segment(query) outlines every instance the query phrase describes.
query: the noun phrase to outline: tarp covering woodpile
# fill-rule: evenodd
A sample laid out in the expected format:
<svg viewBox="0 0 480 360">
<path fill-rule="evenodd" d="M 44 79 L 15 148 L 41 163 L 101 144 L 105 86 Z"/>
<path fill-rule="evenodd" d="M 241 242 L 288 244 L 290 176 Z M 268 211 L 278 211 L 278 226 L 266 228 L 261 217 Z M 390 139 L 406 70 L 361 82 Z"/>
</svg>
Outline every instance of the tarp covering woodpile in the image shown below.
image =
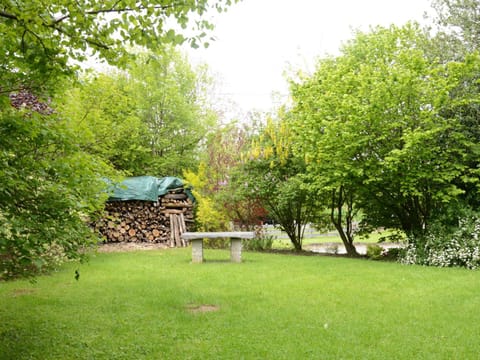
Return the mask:
<svg viewBox="0 0 480 360">
<path fill-rule="evenodd" d="M 117 184 L 112 184 L 111 195 L 105 207 L 105 213 L 104 218 L 94 224 L 95 230 L 104 238 L 105 242 L 140 242 L 163 243 L 173 247 L 181 247 L 187 245 L 181 237 L 182 232 L 191 231 L 193 227 L 194 217 L 193 209 L 194 199 L 189 189 L 185 188 L 181 179 L 174 177 L 157 178 L 150 176 L 128 178 Z"/>
</svg>

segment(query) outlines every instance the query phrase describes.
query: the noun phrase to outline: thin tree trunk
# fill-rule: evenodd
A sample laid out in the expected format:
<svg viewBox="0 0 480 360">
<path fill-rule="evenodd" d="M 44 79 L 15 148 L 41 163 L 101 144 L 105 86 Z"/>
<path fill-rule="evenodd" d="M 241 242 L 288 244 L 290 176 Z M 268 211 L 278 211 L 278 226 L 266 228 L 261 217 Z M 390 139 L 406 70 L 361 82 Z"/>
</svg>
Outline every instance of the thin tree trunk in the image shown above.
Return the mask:
<svg viewBox="0 0 480 360">
<path fill-rule="evenodd" d="M 353 208 L 352 199 L 346 199 L 344 189 L 341 185 L 338 194 L 338 199 L 336 188 L 332 191 L 331 214 L 331 220 L 338 232 L 341 238 L 346 250 L 348 256 L 354 257 L 358 257 L 359 255 L 353 243 L 352 210 Z M 347 201 L 347 214 L 345 218 L 346 226 L 347 231 L 345 231 L 342 225 L 343 221 L 343 214 L 342 210 L 344 205 Z M 337 214 L 335 216 L 335 210 L 337 210 Z"/>
</svg>

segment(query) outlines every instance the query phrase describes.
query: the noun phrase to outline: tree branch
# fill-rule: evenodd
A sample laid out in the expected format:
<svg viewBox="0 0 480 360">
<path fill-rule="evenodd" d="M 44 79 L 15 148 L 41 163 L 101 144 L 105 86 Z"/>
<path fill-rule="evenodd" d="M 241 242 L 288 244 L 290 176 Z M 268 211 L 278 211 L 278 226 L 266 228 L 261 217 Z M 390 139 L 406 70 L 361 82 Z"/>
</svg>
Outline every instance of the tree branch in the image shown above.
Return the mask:
<svg viewBox="0 0 480 360">
<path fill-rule="evenodd" d="M 131 8 L 121 8 L 117 9 L 115 8 L 121 1 L 117 1 L 111 8 L 88 11 L 85 12 L 85 15 L 98 15 L 104 13 L 116 13 L 133 12 L 147 9 L 147 6 L 141 6 L 137 9 Z M 165 10 L 179 5 L 177 4 L 172 4 L 168 5 L 160 5 L 151 7 L 156 10 Z M 54 20 L 52 24 L 57 24 L 69 18 L 70 18 L 70 14 L 68 14 Z"/>
<path fill-rule="evenodd" d="M 137 9 L 125 7 L 126 8 L 115 8 L 122 0 L 118 0 L 117 2 L 113 4 L 111 8 L 105 9 L 93 10 L 89 11 L 85 11 L 84 15 L 98 15 L 104 13 L 119 13 L 139 11 L 147 9 L 147 6 L 141 6 Z M 72 34 L 68 34 L 65 30 L 57 25 L 68 19 L 72 17 L 70 13 L 59 18 L 54 19 L 49 22 L 41 17 L 43 26 L 54 29 L 60 33 L 72 38 L 76 37 Z M 84 38 L 83 40 L 90 45 L 107 50 L 109 49 L 109 46 L 107 45 L 88 38 Z M 0 10 L 0 17 L 18 21 L 21 21 L 16 15 L 9 13 L 3 10 Z M 166 10 L 180 5 L 180 3 L 173 3 L 168 5 L 159 5 L 151 7 L 156 10 Z M 38 38 L 30 29 L 28 32 L 32 33 Z"/>
<path fill-rule="evenodd" d="M 0 17 L 6 18 L 14 20 L 18 20 L 18 17 L 16 15 L 10 14 L 4 11 L 0 10 Z"/>
</svg>

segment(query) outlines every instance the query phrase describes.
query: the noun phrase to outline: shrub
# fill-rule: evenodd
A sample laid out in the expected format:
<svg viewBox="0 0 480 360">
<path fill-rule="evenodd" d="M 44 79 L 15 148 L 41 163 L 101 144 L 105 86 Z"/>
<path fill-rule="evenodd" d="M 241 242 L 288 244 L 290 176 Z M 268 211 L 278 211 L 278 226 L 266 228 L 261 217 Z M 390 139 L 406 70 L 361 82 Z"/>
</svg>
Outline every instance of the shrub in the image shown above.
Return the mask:
<svg viewBox="0 0 480 360">
<path fill-rule="evenodd" d="M 255 238 L 247 240 L 244 240 L 242 246 L 247 250 L 257 251 L 268 250 L 272 249 L 273 241 L 275 240 L 275 236 L 267 234 L 265 230 L 262 226 L 257 226 L 255 229 Z"/>
<path fill-rule="evenodd" d="M 390 260 L 397 261 L 402 255 L 405 250 L 402 248 L 391 248 L 387 249 L 384 249 L 382 253 L 382 256 L 384 260 Z"/>
<path fill-rule="evenodd" d="M 384 249 L 380 246 L 376 244 L 368 244 L 367 247 L 366 254 L 368 258 L 374 260 L 378 260 L 382 258 L 383 256 Z"/>
<path fill-rule="evenodd" d="M 102 208 L 107 195 L 104 191 L 107 185 L 98 174 L 110 177 L 116 173 L 102 159 L 83 152 L 78 144 L 78 135 L 62 122 L 60 114 L 44 115 L 27 111 L 17 111 L 11 107 L 0 107 L 0 280 L 18 277 L 31 277 L 55 267 L 65 259 L 82 259 L 82 247 L 89 246 L 96 241 L 88 226 L 88 219 L 95 216 Z"/>
<path fill-rule="evenodd" d="M 192 191 L 198 204 L 195 207 L 195 227 L 197 231 L 226 231 L 229 227 L 229 220 L 225 214 L 224 210 L 220 207 L 219 203 L 215 200 L 214 196 L 208 189 L 205 171 L 205 166 L 201 166 L 198 174 L 190 171 L 185 171 L 183 175 L 185 181 L 187 185 L 192 187 Z M 225 247 L 228 242 L 227 240 L 219 239 L 210 239 L 203 243 L 207 246 L 216 248 Z"/>
<path fill-rule="evenodd" d="M 203 240 L 203 245 L 205 248 L 218 249 L 226 249 L 228 248 L 230 244 L 230 240 L 227 238 L 208 238 Z"/>
<path fill-rule="evenodd" d="M 453 231 L 445 231 L 446 227 L 437 226 L 425 236 L 410 242 L 400 260 L 403 264 L 414 264 L 444 267 L 451 267 L 455 266 L 475 269 L 480 266 L 480 217 L 477 215 L 471 215 L 460 219 L 459 224 Z"/>
</svg>

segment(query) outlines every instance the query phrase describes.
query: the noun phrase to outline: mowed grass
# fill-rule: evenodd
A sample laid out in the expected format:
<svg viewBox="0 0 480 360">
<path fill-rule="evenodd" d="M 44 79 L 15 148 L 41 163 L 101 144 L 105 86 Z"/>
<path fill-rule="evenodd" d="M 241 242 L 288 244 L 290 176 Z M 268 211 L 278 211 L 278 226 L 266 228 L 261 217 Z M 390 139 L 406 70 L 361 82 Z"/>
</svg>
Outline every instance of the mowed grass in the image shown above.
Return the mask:
<svg viewBox="0 0 480 360">
<path fill-rule="evenodd" d="M 480 352 L 480 272 L 460 269 L 441 269 L 323 256 L 301 256 L 244 252 L 242 264 L 230 263 L 228 250 L 209 250 L 205 251 L 206 264 L 190 264 L 191 249 L 171 249 L 162 251 L 98 254 L 87 264 L 80 266 L 71 264 L 52 276 L 40 277 L 37 282 L 19 281 L 0 284 L 0 359 L 430 359 L 478 359 Z M 74 271 L 78 266 L 81 274 L 78 282 L 74 278 Z"/>
</svg>

